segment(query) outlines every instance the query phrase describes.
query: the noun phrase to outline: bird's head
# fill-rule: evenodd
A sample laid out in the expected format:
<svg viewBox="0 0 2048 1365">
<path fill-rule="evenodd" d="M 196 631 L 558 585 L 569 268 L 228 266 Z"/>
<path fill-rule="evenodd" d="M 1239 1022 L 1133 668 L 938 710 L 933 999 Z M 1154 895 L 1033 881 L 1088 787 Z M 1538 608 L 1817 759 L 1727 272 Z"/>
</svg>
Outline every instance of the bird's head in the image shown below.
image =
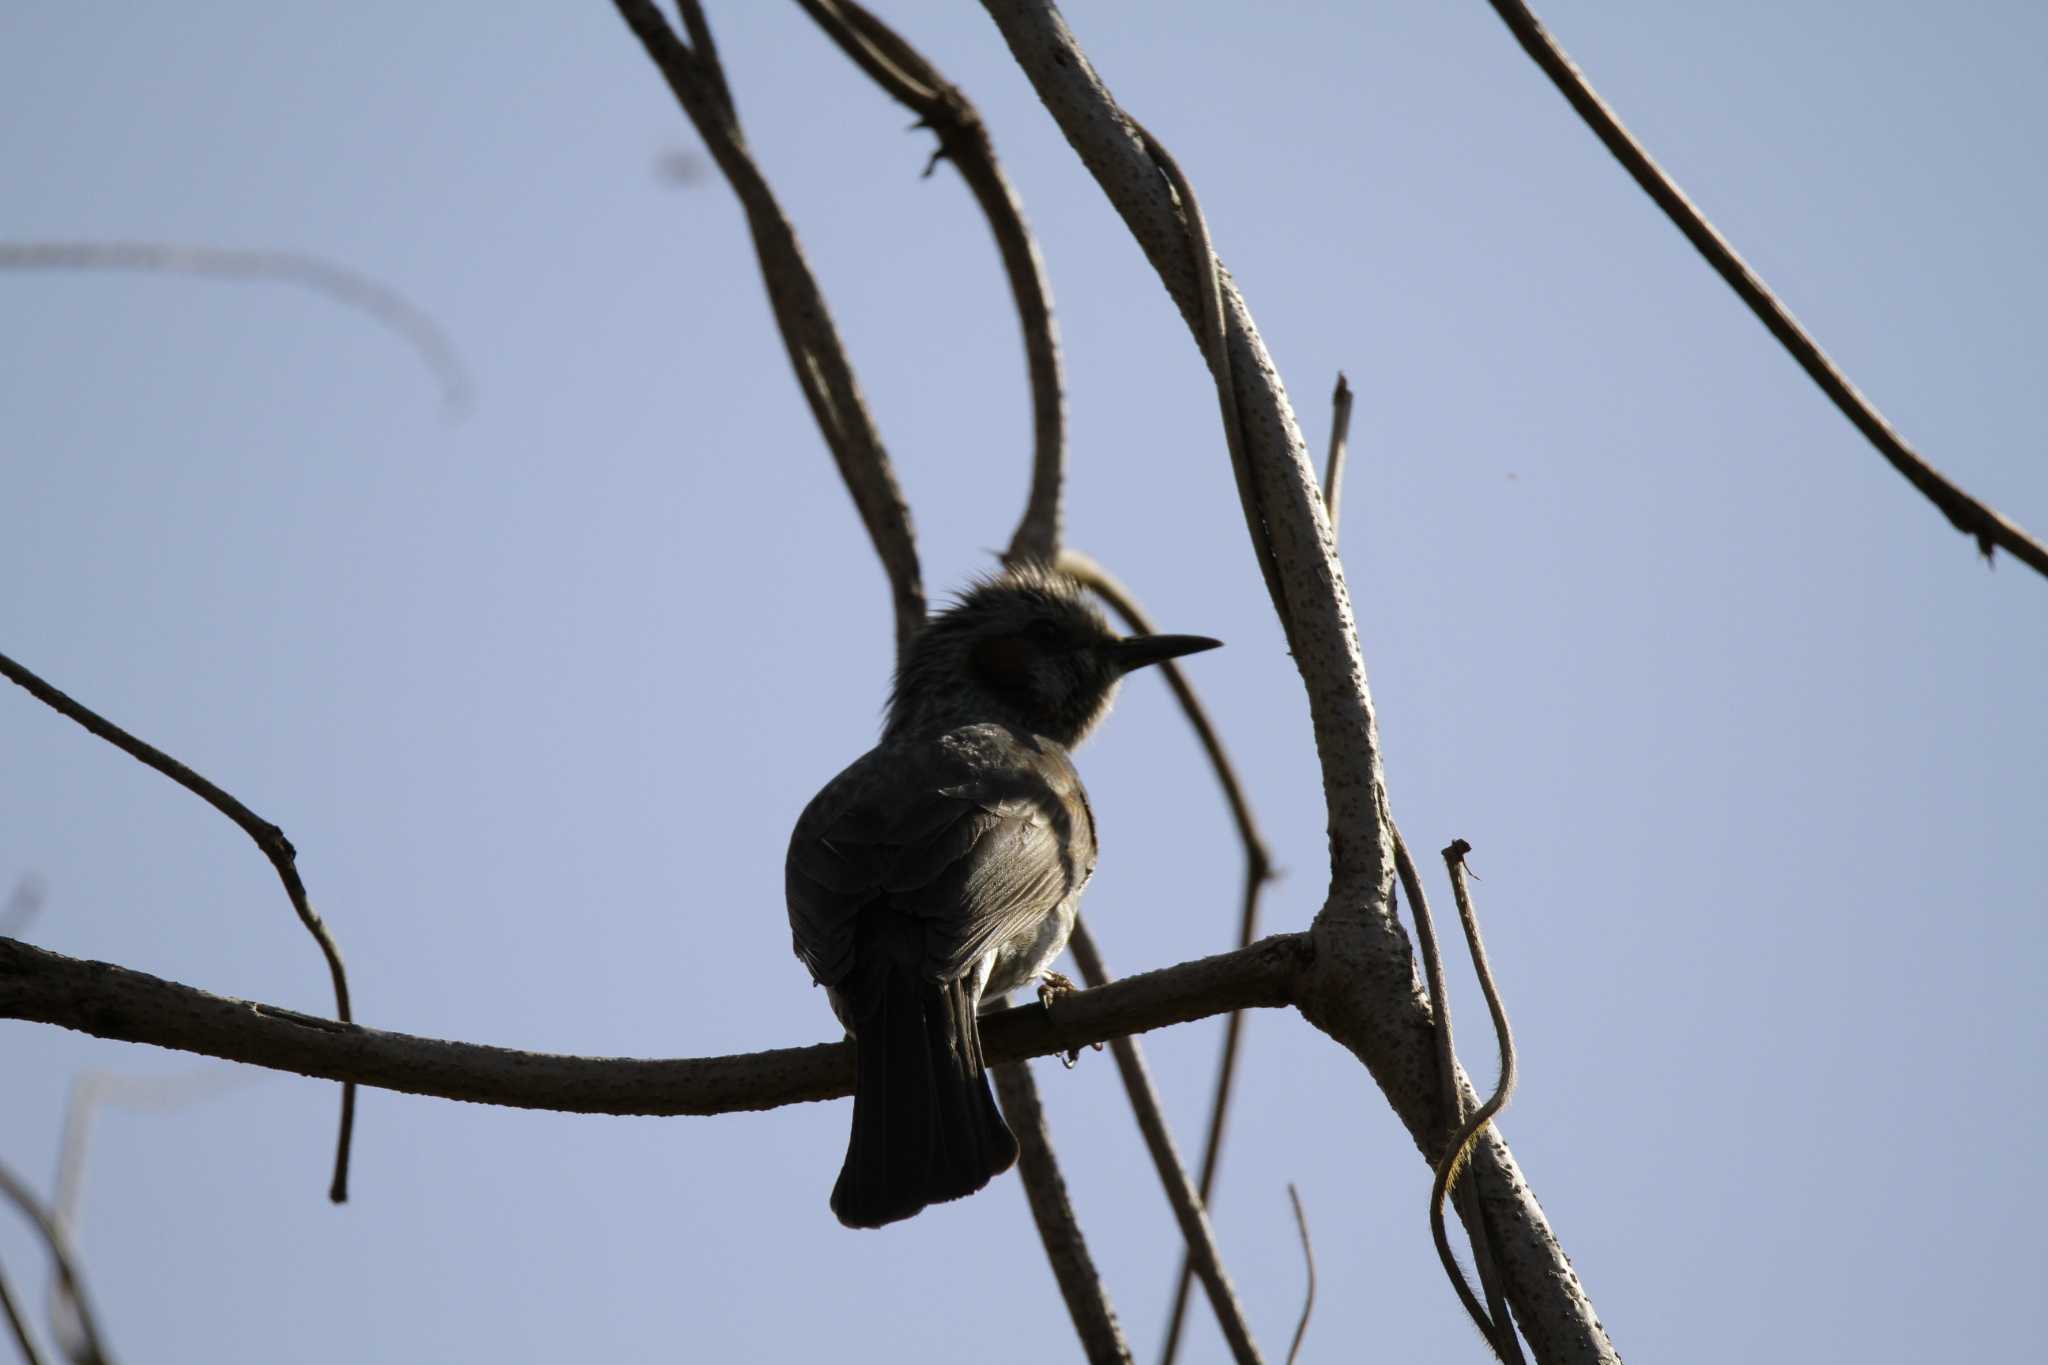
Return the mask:
<svg viewBox="0 0 2048 1365">
<path fill-rule="evenodd" d="M 1072 748 L 1105 715 L 1121 678 L 1133 669 L 1219 646 L 1219 640 L 1184 635 L 1117 636 L 1071 577 L 1033 565 L 1010 568 L 974 584 L 950 608 L 931 619 L 899 670 L 889 709 L 888 731 L 895 733 L 931 725 L 995 719 L 1015 723 Z"/>
</svg>

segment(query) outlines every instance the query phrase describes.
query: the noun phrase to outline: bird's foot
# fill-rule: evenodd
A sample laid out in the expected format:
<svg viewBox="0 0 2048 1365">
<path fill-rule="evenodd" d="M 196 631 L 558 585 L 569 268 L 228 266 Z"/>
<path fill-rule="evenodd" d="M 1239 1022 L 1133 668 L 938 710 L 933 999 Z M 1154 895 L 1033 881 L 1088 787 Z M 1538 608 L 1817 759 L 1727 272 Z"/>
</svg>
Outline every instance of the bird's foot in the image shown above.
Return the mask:
<svg viewBox="0 0 2048 1365">
<path fill-rule="evenodd" d="M 1077 993 L 1080 988 L 1064 975 L 1055 971 L 1048 971 L 1042 974 L 1037 990 L 1039 1002 L 1050 1014 L 1058 1001 L 1065 996 Z M 1060 1054 L 1063 1065 L 1071 1070 L 1078 1062 L 1079 1048 L 1070 1048 Z M 1099 1042 L 1092 1045 L 1094 1049 L 1099 1051 L 1103 1045 Z"/>
</svg>

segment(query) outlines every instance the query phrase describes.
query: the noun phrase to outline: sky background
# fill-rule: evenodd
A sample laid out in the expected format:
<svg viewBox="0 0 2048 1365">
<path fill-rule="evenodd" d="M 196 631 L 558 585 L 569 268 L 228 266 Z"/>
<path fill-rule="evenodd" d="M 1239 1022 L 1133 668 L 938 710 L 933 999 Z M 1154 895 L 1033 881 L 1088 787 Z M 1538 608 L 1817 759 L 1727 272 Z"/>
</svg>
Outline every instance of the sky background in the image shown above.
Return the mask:
<svg viewBox="0 0 2048 1365">
<path fill-rule="evenodd" d="M 2036 1351 L 2048 1200 L 2034 1135 L 2048 1115 L 2042 914 L 2048 878 L 2048 581 L 1975 551 L 1866 446 L 1601 149 L 1482 4 L 1185 5 L 1127 0 L 1068 13 L 1110 88 L 1176 152 L 1318 448 L 1340 366 L 1359 394 L 1343 541 L 1399 819 L 1419 850 L 1469 838 L 1487 936 L 1521 1041 L 1523 1087 L 1502 1126 L 1617 1344 L 1633 1360 L 2023 1358 Z M 815 1042 L 837 1031 L 788 945 L 779 866 L 795 813 L 874 737 L 891 661 L 887 589 L 785 365 L 735 202 L 715 175 L 677 186 L 658 165 L 698 141 L 608 4 L 7 6 L 0 15 L 0 241 L 138 239 L 315 252 L 397 287 L 444 325 L 478 386 L 474 411 L 452 421 L 419 358 L 367 318 L 293 287 L 106 273 L 0 274 L 0 649 L 197 768 L 285 827 L 350 964 L 359 1019 L 386 1029 L 567 1053 L 687 1056 Z M 825 1208 L 849 1118 L 843 1102 L 705 1119 L 579 1118 L 366 1092 L 349 1206 L 326 1203 L 336 1087 L 270 1074 L 179 1109 L 100 1116 L 77 1235 L 113 1348 L 128 1362 L 1073 1359 L 1074 1341 L 1015 1179 L 876 1235 L 843 1231 Z M 2042 384 L 2048 11 L 2034 4 L 1546 2 L 1541 13 L 1605 95 L 1906 436 L 1972 493 L 2048 533 L 2048 387 Z M 1325 889 L 1324 823 L 1304 696 L 1262 596 L 1199 354 L 1150 269 L 974 5 L 880 6 L 978 104 L 1042 241 L 1069 368 L 1071 538 L 1130 582 L 1163 626 L 1230 642 L 1193 663 L 1287 875 L 1266 901 L 1270 929 L 1306 926 Z M 930 143 L 790 5 L 711 4 L 749 139 L 808 247 L 911 502 L 934 596 L 989 567 L 1023 503 L 1030 424 L 1020 348 L 992 243 L 954 175 L 918 180 Z M 217 991 L 327 1013 L 327 974 L 258 853 L 200 802 L 10 688 L 0 695 L 0 884 L 34 872 L 49 888 L 30 940 Z M 1322 1286 L 1304 1359 L 1481 1359 L 1424 1226 L 1429 1173 L 1363 1070 L 1292 1014 L 1256 1016 L 1214 1219 L 1266 1352 L 1283 1357 L 1304 1282 L 1284 1185 L 1301 1187 Z M 1138 678 L 1081 760 L 1105 838 L 1088 910 L 1111 966 L 1124 974 L 1220 950 L 1233 935 L 1241 854 L 1193 743 L 1156 678 Z M 1037 1069 L 1077 1207 L 1134 1348 L 1155 1359 L 1177 1254 L 1171 1221 L 1106 1055 Z M 211 1074 L 225 1065 L 8 1022 L 0 1156 L 46 1188 L 74 1076 Z M 1197 1148 L 1220 1022 L 1146 1037 L 1183 1149 Z M 0 1262 L 40 1305 L 41 1252 L 16 1219 L 0 1220 Z M 1468 1066 L 1491 1076 L 1480 998 L 1460 962 L 1452 978 Z M 1198 1301 L 1186 1360 L 1224 1357 Z"/>
</svg>

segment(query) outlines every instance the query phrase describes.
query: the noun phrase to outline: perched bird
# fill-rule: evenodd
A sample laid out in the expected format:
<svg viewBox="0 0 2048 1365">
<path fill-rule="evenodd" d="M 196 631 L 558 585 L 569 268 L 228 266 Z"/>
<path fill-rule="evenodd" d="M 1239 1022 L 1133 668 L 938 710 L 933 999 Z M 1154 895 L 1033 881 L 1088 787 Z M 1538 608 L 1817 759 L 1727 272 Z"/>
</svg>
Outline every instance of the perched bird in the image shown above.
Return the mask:
<svg viewBox="0 0 2048 1365">
<path fill-rule="evenodd" d="M 921 631 L 899 669 L 881 742 L 830 781 L 799 816 L 786 858 L 786 896 L 795 949 L 856 1041 L 857 1073 L 851 1136 L 830 1207 L 850 1227 L 879 1227 L 978 1190 L 1013 1163 L 1018 1152 L 985 1076 L 977 1019 L 980 1004 L 1044 976 L 1065 945 L 1098 853 L 1093 817 L 1069 752 L 1106 713 L 1121 676 L 1136 668 L 1218 645 L 1194 635 L 1118 638 L 1069 577 L 1025 566 L 980 581 Z"/>
</svg>

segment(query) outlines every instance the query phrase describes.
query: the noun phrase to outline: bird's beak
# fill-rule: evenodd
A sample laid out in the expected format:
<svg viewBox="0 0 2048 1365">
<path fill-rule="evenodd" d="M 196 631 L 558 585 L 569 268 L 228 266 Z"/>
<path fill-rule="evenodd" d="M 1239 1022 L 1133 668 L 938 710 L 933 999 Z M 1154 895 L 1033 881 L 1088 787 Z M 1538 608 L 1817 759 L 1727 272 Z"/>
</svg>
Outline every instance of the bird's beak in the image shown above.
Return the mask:
<svg viewBox="0 0 2048 1365">
<path fill-rule="evenodd" d="M 1110 656 L 1124 673 L 1160 662 L 1220 647 L 1222 642 L 1211 638 L 1189 635 L 1149 635 L 1121 639 L 1110 647 Z"/>
</svg>

